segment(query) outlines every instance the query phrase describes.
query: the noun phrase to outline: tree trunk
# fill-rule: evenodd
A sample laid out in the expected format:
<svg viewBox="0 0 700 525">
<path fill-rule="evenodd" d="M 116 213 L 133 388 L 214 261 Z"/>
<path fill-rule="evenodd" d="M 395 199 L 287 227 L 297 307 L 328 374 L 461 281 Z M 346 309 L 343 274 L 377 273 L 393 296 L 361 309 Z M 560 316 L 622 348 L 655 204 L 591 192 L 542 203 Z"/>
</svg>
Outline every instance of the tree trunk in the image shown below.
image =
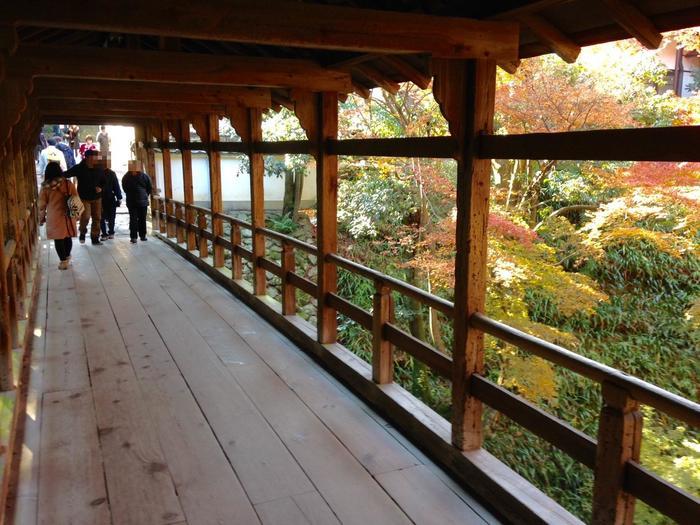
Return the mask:
<svg viewBox="0 0 700 525">
<path fill-rule="evenodd" d="M 295 200 L 295 189 L 294 172 L 286 170 L 284 176 L 284 192 L 282 214 L 285 215 L 290 215 L 294 212 Z"/>
<path fill-rule="evenodd" d="M 304 182 L 306 171 L 302 170 L 301 172 L 296 174 L 294 181 L 294 197 L 293 212 L 292 219 L 296 222 L 301 204 Z"/>
</svg>

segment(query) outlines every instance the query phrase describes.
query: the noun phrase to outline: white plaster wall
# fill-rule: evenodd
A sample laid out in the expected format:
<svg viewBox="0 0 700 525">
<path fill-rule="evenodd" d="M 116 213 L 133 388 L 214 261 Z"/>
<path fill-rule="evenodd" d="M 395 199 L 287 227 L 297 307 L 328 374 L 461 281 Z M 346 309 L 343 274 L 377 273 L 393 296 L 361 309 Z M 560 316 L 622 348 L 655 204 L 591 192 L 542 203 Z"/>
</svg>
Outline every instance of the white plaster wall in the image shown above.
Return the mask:
<svg viewBox="0 0 700 525">
<path fill-rule="evenodd" d="M 222 196 L 225 208 L 232 209 L 250 209 L 250 185 L 248 173 L 243 169 L 241 155 L 230 155 L 222 154 L 221 159 L 222 187 Z M 204 153 L 192 152 L 194 202 L 205 203 L 210 202 L 208 156 Z M 284 195 L 284 179 L 265 176 L 264 181 L 265 204 L 266 209 L 273 210 L 281 209 Z M 173 191 L 173 198 L 180 201 L 184 200 L 184 190 L 182 176 L 182 162 L 181 153 L 173 151 L 171 155 Z M 304 206 L 314 206 L 316 195 L 315 165 L 311 162 L 305 178 L 302 196 L 302 202 Z M 156 176 L 161 188 L 163 179 L 162 168 L 162 154 L 156 152 Z"/>
</svg>

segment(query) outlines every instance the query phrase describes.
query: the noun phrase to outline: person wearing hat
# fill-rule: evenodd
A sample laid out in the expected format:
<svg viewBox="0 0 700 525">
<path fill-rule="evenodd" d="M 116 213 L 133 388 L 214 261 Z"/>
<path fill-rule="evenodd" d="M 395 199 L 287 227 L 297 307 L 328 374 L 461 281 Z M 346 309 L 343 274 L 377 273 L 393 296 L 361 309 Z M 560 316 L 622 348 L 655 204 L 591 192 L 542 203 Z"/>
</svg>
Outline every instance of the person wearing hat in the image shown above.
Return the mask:
<svg viewBox="0 0 700 525">
<path fill-rule="evenodd" d="M 88 222 L 92 219 L 91 228 L 91 240 L 93 245 L 102 245 L 99 238 L 102 204 L 102 189 L 105 185 L 105 178 L 104 169 L 101 164 L 101 160 L 96 150 L 87 150 L 85 154 L 85 158 L 78 164 L 65 173 L 66 178 L 76 177 L 78 185 L 78 194 L 84 205 L 84 210 L 80 218 L 79 234 L 79 241 L 84 244 L 87 231 Z"/>
<path fill-rule="evenodd" d="M 44 175 L 48 163 L 53 162 L 57 162 L 63 171 L 67 170 L 66 160 L 62 152 L 56 148 L 56 141 L 53 137 L 48 139 L 48 146 L 40 152 L 39 159 L 38 170 L 40 174 Z"/>
</svg>

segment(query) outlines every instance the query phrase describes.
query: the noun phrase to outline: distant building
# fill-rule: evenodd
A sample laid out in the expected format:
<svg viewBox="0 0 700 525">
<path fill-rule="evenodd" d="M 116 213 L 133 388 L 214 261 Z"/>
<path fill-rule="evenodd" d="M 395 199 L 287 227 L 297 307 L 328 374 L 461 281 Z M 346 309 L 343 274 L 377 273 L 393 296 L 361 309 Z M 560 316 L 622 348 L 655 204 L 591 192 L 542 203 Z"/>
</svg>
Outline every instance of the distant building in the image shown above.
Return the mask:
<svg viewBox="0 0 700 525">
<path fill-rule="evenodd" d="M 658 50 L 658 56 L 663 63 L 667 67 L 668 73 L 667 82 L 661 91 L 671 90 L 677 95 L 683 97 L 688 97 L 693 95 L 700 87 L 700 57 L 697 51 L 686 51 L 685 48 L 678 46 L 676 42 L 669 41 L 666 45 Z"/>
</svg>

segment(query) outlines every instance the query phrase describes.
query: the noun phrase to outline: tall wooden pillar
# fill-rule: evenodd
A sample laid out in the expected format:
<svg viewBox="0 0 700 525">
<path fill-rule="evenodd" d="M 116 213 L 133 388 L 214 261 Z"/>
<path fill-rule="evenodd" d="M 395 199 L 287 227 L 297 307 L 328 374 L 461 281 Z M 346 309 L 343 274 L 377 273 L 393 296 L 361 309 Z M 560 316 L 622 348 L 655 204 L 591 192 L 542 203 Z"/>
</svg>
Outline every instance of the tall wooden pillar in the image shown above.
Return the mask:
<svg viewBox="0 0 700 525">
<path fill-rule="evenodd" d="M 256 142 L 262 142 L 262 111 L 257 108 L 250 108 L 248 111 L 250 126 L 249 156 L 250 172 L 251 222 L 253 226 L 252 248 L 253 252 L 253 271 L 254 291 L 255 295 L 265 295 L 267 288 L 266 276 L 265 271 L 260 264 L 260 258 L 265 257 L 265 237 L 256 230 L 265 226 L 264 195 L 264 160 L 262 154 L 255 152 L 253 146 Z"/>
<path fill-rule="evenodd" d="M 5 231 L 5 204 L 0 203 L 3 207 L 0 219 L 0 391 L 6 391 L 13 388 L 12 364 L 12 335 L 8 284 L 7 279 L 7 273 L 5 270 L 5 243 L 8 238 L 8 232 Z M 7 168 L 7 155 L 3 155 L 3 157 L 0 161 L 0 183 L 3 187 L 0 193 L 1 198 L 6 198 L 6 182 L 9 175 Z"/>
<path fill-rule="evenodd" d="M 486 291 L 487 235 L 491 165 L 490 160 L 476 157 L 476 142 L 480 133 L 492 133 L 495 96 L 496 64 L 493 60 L 477 59 L 465 61 L 447 60 L 436 61 L 436 96 L 448 118 L 452 135 L 457 137 L 459 143 L 457 183 L 456 254 L 455 261 L 455 305 L 452 398 L 453 405 L 452 440 L 454 445 L 463 450 L 478 449 L 482 444 L 482 403 L 475 397 L 470 395 L 469 384 L 472 374 L 483 374 L 484 356 L 484 333 L 469 326 L 469 319 L 472 314 L 484 311 Z"/>
<path fill-rule="evenodd" d="M 317 174 L 317 239 L 318 257 L 317 336 L 320 343 L 329 344 L 337 341 L 337 322 L 336 311 L 326 303 L 326 299 L 330 293 L 335 293 L 337 289 L 337 270 L 334 264 L 326 261 L 326 255 L 337 252 L 337 201 L 338 173 L 337 156 L 328 153 L 326 143 L 327 139 L 336 139 L 338 126 L 338 93 L 326 93 L 319 94 L 317 104 L 318 134 Z"/>
<path fill-rule="evenodd" d="M 211 146 L 208 154 L 209 166 L 210 192 L 210 207 L 212 214 L 212 231 L 215 241 L 217 237 L 223 236 L 223 220 L 215 215 L 223 212 L 221 169 L 221 153 Z M 219 141 L 219 117 L 215 114 L 210 114 L 207 118 L 208 135 L 210 146 Z M 224 266 L 224 247 L 213 241 L 213 267 L 219 268 Z"/>
<path fill-rule="evenodd" d="M 186 206 L 185 217 L 188 227 L 186 234 L 186 242 L 188 250 L 195 250 L 197 246 L 195 232 L 189 226 L 195 224 L 196 216 L 195 212 L 190 207 L 194 202 L 193 184 L 192 159 L 192 153 L 189 147 L 190 141 L 190 126 L 189 121 L 183 120 L 179 121 L 181 140 L 183 145 L 181 149 L 184 196 L 184 202 Z"/>
<path fill-rule="evenodd" d="M 7 186 L 8 210 L 9 220 L 12 230 L 11 238 L 15 240 L 15 245 L 14 254 L 12 260 L 8 266 L 8 274 L 7 279 L 9 299 L 9 304 L 8 311 L 10 319 L 10 329 L 12 346 L 16 347 L 18 343 L 17 336 L 17 323 L 20 307 L 20 299 L 17 292 L 20 284 L 20 278 L 16 261 L 21 250 L 20 240 L 22 235 L 22 230 L 20 226 L 20 215 L 19 202 L 17 190 L 17 176 L 15 168 L 15 151 L 13 137 L 11 136 L 7 144 L 7 148 L 8 154 L 6 158 L 6 164 L 7 170 L 5 180 Z"/>
<path fill-rule="evenodd" d="M 171 200 L 173 196 L 172 185 L 172 173 L 171 152 L 168 146 L 165 145 L 169 143 L 169 129 L 166 121 L 161 122 L 161 132 L 163 167 L 164 191 L 164 195 L 166 199 Z M 175 236 L 175 225 L 170 218 L 174 216 L 174 205 L 170 202 L 165 202 L 166 220 L 166 235 L 171 238 Z"/>
<path fill-rule="evenodd" d="M 145 129 L 145 134 L 146 160 L 144 168 L 150 177 L 153 184 L 154 194 L 158 194 L 161 190 L 157 184 L 155 153 L 154 149 L 151 144 L 154 138 L 153 131 L 153 126 L 150 124 L 146 124 Z M 153 198 L 152 203 L 152 230 L 161 230 L 160 224 L 159 204 Z"/>
</svg>

